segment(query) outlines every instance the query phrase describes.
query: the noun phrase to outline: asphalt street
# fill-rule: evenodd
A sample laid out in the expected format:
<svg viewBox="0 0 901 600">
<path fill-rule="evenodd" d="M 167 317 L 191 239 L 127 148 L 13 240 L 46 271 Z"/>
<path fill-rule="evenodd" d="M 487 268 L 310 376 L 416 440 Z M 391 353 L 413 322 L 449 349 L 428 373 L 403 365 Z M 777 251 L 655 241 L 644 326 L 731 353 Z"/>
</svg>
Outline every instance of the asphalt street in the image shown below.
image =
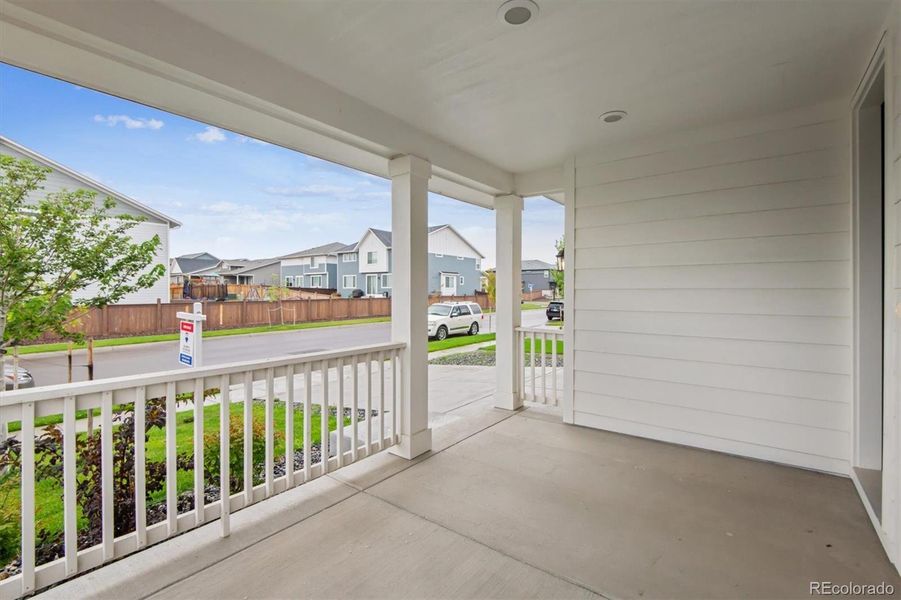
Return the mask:
<svg viewBox="0 0 901 600">
<path fill-rule="evenodd" d="M 203 343 L 204 364 L 208 365 L 307 353 L 387 342 L 390 338 L 390 322 L 297 330 L 293 331 L 230 336 L 206 339 Z M 95 379 L 155 372 L 183 368 L 178 362 L 178 342 L 174 341 L 95 349 Z M 19 363 L 31 372 L 38 386 L 67 383 L 67 361 L 65 352 L 22 356 Z M 87 380 L 86 351 L 77 350 L 74 355 L 73 381 Z M 545 323 L 544 310 L 532 310 L 522 312 L 522 326 L 535 326 Z M 483 332 L 492 331 L 492 327 L 482 327 Z"/>
</svg>

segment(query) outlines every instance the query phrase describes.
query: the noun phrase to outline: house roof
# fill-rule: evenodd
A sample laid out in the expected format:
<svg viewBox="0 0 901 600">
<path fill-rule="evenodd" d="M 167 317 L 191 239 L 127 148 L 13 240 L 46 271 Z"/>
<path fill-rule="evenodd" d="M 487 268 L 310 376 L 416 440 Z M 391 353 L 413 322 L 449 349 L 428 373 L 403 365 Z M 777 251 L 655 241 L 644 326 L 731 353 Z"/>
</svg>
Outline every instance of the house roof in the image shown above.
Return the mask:
<svg viewBox="0 0 901 600">
<path fill-rule="evenodd" d="M 182 274 L 192 274 L 218 267 L 222 263 L 219 259 L 205 253 L 199 253 L 175 257 L 171 260 L 175 261 Z M 202 256 L 210 256 L 213 258 L 202 258 Z"/>
<path fill-rule="evenodd" d="M 273 264 L 279 263 L 281 259 L 277 258 L 263 259 L 247 261 L 246 265 L 238 269 L 230 270 L 224 274 L 231 275 L 239 275 Z"/>
<path fill-rule="evenodd" d="M 521 264 L 521 271 L 534 271 L 555 270 L 556 266 L 546 262 L 539 260 L 523 260 Z"/>
<path fill-rule="evenodd" d="M 219 259 L 213 255 L 207 252 L 197 252 L 199 253 L 186 254 L 176 258 L 200 259 L 209 260 L 213 260 L 218 261 Z"/>
<path fill-rule="evenodd" d="M 463 236 L 449 224 L 444 224 L 428 227 L 428 233 L 430 235 L 446 228 L 451 230 L 471 248 L 479 257 L 484 258 L 484 256 Z M 375 235 L 389 250 L 392 246 L 392 232 L 373 228 L 369 228 L 368 231 Z"/>
<path fill-rule="evenodd" d="M 340 242 L 332 242 L 330 243 L 307 249 L 279 257 L 279 258 L 284 259 L 333 254 L 343 250 L 349 246 Z"/>
<path fill-rule="evenodd" d="M 541 260 L 523 260 L 521 263 L 521 271 L 533 271 L 556 270 L 556 266 Z M 496 268 L 492 267 L 484 271 L 484 273 L 495 272 Z"/>
<path fill-rule="evenodd" d="M 167 223 L 170 228 L 180 227 L 182 223 L 152 208 L 101 183 L 50 159 L 3 136 L 0 136 L 0 145 L 5 145 L 34 161 L 42 164 L 58 172 L 66 175 L 106 195 L 147 215 Z"/>
<path fill-rule="evenodd" d="M 356 251 L 358 244 L 356 243 L 352 243 L 354 244 L 350 244 L 346 245 L 342 248 L 336 251 L 336 254 L 340 254 L 345 253 L 352 252 Z"/>
</svg>

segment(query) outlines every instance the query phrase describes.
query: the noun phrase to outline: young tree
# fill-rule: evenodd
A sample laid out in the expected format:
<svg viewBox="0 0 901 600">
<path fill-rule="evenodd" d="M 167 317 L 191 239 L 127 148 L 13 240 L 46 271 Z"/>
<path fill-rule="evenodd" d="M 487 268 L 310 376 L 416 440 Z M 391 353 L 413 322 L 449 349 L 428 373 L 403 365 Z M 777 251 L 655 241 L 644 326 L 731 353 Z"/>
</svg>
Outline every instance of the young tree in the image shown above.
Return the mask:
<svg viewBox="0 0 901 600">
<path fill-rule="evenodd" d="M 98 201 L 95 192 L 85 190 L 63 191 L 42 195 L 43 183 L 51 170 L 27 160 L 0 154 L 0 371 L 2 371 L 2 356 L 6 348 L 50 331 L 66 339 L 78 340 L 83 336 L 68 329 L 82 310 L 114 303 L 129 293 L 152 286 L 166 272 L 163 264 L 152 265 L 161 242 L 158 236 L 143 242 L 134 242 L 128 232 L 143 219 L 135 216 L 112 214 L 113 199 Z"/>
<path fill-rule="evenodd" d="M 561 298 L 564 297 L 564 271 L 555 268 L 551 273 L 553 280 L 556 284 L 556 292 Z M 563 251 L 565 246 L 565 238 L 561 238 L 555 242 L 555 246 L 558 252 Z"/>
<path fill-rule="evenodd" d="M 486 277 L 485 291 L 488 296 L 490 306 L 496 306 L 496 270 L 490 270 L 486 272 Z"/>
</svg>

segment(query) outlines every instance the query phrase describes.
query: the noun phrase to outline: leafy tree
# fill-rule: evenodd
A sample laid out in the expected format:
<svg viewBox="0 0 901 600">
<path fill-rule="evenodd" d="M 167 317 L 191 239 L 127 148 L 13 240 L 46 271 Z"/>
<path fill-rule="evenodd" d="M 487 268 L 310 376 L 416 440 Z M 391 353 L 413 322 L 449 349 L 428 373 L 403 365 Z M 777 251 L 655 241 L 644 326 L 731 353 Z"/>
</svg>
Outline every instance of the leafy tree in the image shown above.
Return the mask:
<svg viewBox="0 0 901 600">
<path fill-rule="evenodd" d="M 97 193 L 87 190 L 63 191 L 42 195 L 43 184 L 51 170 L 27 160 L 0 154 L 0 362 L 6 348 L 50 331 L 65 339 L 80 340 L 82 336 L 68 328 L 89 308 L 115 303 L 129 293 L 152 286 L 165 272 L 164 264 L 152 265 L 161 242 L 158 236 L 143 242 L 134 242 L 128 232 L 144 219 L 135 216 L 112 214 L 113 199 L 97 200 Z"/>
<path fill-rule="evenodd" d="M 488 296 L 489 300 L 490 306 L 496 306 L 496 270 L 491 270 L 486 272 L 486 279 L 485 290 Z"/>
<path fill-rule="evenodd" d="M 557 294 L 562 298 L 564 295 L 564 271 L 556 269 L 554 269 L 551 273 L 553 281 L 556 283 Z M 561 238 L 555 242 L 555 246 L 558 252 L 563 251 L 565 246 L 565 238 Z"/>
</svg>

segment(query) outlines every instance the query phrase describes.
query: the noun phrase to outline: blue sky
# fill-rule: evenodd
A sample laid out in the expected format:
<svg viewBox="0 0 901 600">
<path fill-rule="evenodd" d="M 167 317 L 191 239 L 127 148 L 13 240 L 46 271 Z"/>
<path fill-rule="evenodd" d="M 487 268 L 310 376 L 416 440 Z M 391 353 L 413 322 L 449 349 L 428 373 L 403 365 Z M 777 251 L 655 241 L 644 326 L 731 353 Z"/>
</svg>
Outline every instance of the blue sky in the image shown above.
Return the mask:
<svg viewBox="0 0 901 600">
<path fill-rule="evenodd" d="M 390 228 L 390 186 L 387 180 L 164 112 L 0 63 L 0 134 L 130 196 L 184 223 L 182 227 L 171 232 L 171 255 L 207 251 L 224 258 L 276 256 L 333 241 L 356 242 L 367 227 Z M 451 223 L 486 256 L 485 266 L 494 266 L 494 212 L 431 193 L 429 205 L 429 224 Z M 523 258 L 554 261 L 554 241 L 563 234 L 563 207 L 541 197 L 526 200 L 523 222 Z"/>
</svg>

